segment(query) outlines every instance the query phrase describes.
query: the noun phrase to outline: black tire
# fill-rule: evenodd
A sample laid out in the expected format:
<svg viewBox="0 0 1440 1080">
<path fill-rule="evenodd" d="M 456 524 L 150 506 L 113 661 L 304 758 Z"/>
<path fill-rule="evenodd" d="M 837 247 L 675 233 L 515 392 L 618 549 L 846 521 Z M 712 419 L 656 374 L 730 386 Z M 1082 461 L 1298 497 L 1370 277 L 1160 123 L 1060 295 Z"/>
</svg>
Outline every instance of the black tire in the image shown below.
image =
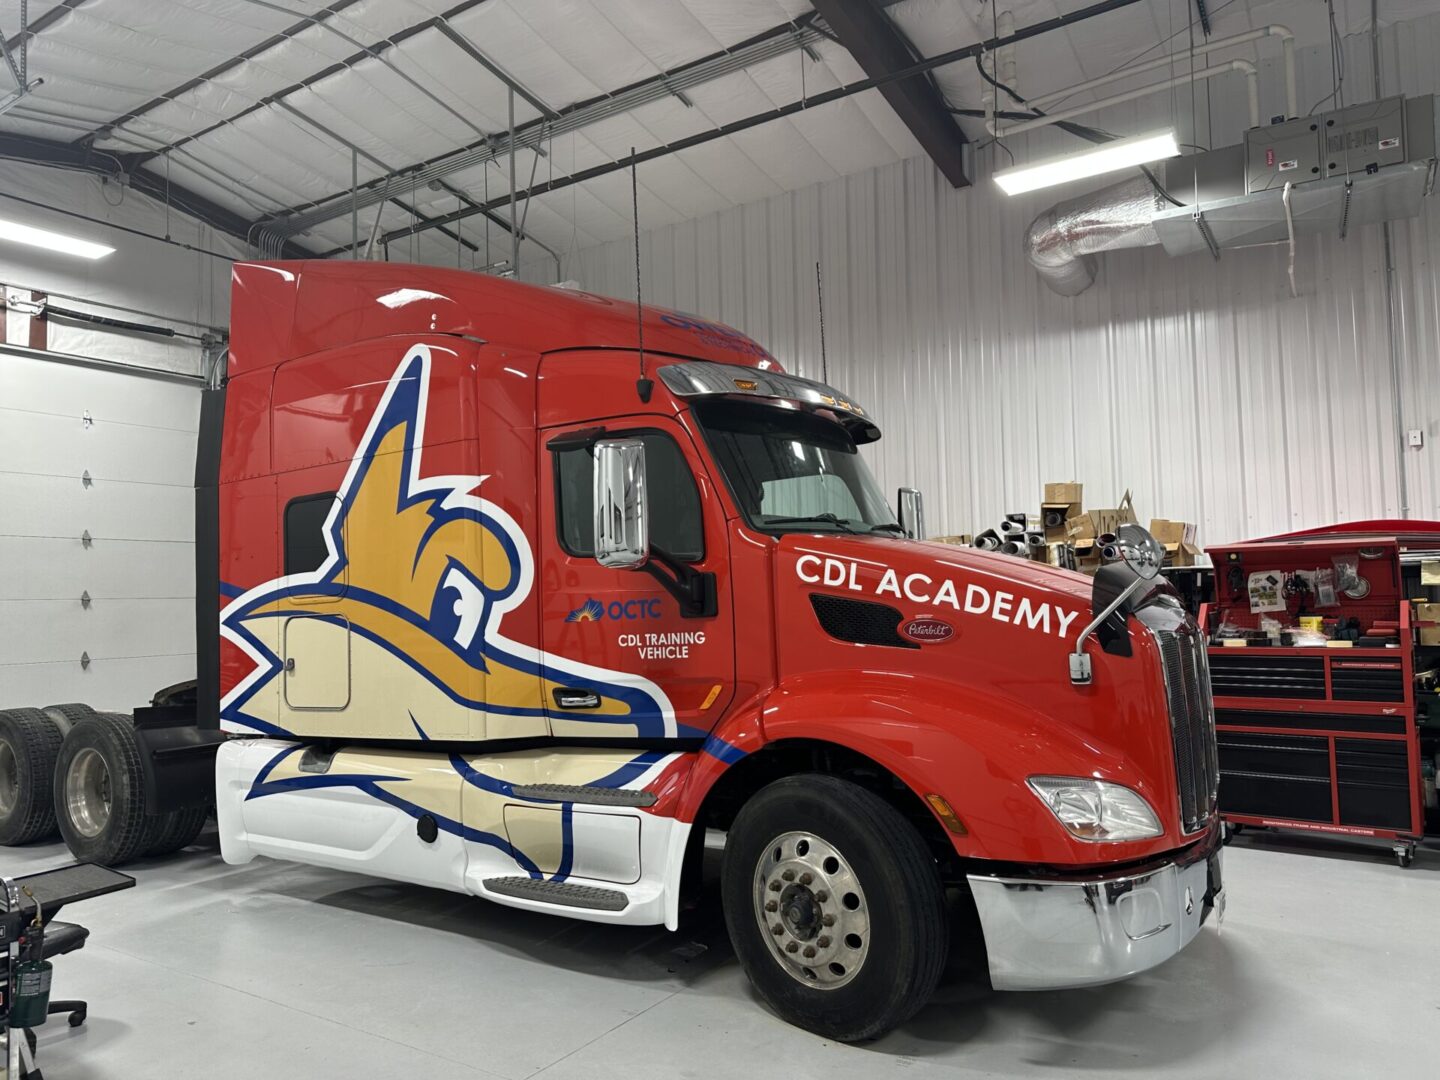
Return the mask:
<svg viewBox="0 0 1440 1080">
<path fill-rule="evenodd" d="M 209 816 L 209 806 L 201 806 L 174 811 L 160 816 L 160 826 L 156 837 L 144 853 L 150 856 L 160 856 L 172 854 L 190 845 L 195 840 Z"/>
<path fill-rule="evenodd" d="M 55 765 L 61 742 L 60 732 L 45 714 L 35 709 L 13 709 L 0 712 L 0 845 L 9 846 L 24 844 L 51 836 L 56 827 L 52 785 Z"/>
<path fill-rule="evenodd" d="M 143 852 L 157 837 L 159 817 L 146 814 L 143 777 L 132 719 L 122 714 L 100 713 L 76 723 L 64 738 L 55 770 L 56 811 L 60 833 L 75 858 L 107 865 L 123 864 Z M 78 798 L 83 805 L 96 807 L 89 817 L 78 817 L 73 802 Z"/>
<path fill-rule="evenodd" d="M 44 707 L 41 711 L 45 713 L 58 727 L 62 737 L 77 723 L 83 720 L 97 715 L 97 711 L 90 706 L 82 703 L 63 703 Z"/>
<path fill-rule="evenodd" d="M 935 861 L 916 829 L 888 802 L 858 785 L 831 776 L 812 774 L 780 779 L 761 790 L 741 808 L 728 834 L 722 871 L 722 893 L 729 936 L 742 965 L 760 996 L 786 1021 L 843 1043 L 879 1037 L 910 1018 L 930 999 L 948 958 L 949 930 L 943 887 Z M 757 877 L 779 838 L 794 833 L 808 834 L 841 858 L 825 860 L 859 885 L 869 941 L 852 934 L 863 954 L 851 971 L 836 965 L 844 982 L 824 988 L 805 982 L 798 957 L 786 967 L 760 919 L 788 918 L 759 910 Z M 829 918 L 841 899 L 822 889 L 801 900 L 818 918 Z M 780 861 L 759 895 L 766 896 L 784 872 Z M 803 876 L 776 895 L 782 899 L 799 882 L 826 883 Z"/>
</svg>

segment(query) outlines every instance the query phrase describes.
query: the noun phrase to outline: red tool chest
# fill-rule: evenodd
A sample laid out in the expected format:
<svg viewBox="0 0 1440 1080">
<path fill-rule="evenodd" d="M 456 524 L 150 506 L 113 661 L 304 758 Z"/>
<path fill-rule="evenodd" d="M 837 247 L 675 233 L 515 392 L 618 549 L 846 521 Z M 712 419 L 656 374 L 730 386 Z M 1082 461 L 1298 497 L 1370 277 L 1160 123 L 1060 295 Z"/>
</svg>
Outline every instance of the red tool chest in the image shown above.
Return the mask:
<svg viewBox="0 0 1440 1080">
<path fill-rule="evenodd" d="M 1207 633 L 1220 762 L 1220 809 L 1227 822 L 1390 839 L 1403 866 L 1425 830 L 1414 677 L 1416 658 L 1407 586 L 1419 577 L 1403 573 L 1401 554 L 1415 543 L 1414 535 L 1331 531 L 1209 547 L 1215 567 L 1215 601 L 1202 606 L 1199 620 Z M 1375 632 L 1371 641 L 1291 647 L 1272 645 L 1260 633 L 1266 614 L 1291 637 L 1303 616 L 1325 619 L 1323 634 Z M 1297 572 L 1330 571 L 1336 585 L 1342 580 L 1333 560 L 1352 560 L 1364 584 L 1335 590 L 1335 603 L 1323 607 L 1311 576 L 1308 587 L 1293 588 Z M 1259 575 L 1260 603 L 1284 603 L 1284 610 L 1252 611 L 1251 575 Z M 1244 647 L 1226 646 L 1219 641 L 1238 636 L 1249 639 Z M 1440 546 L 1439 524 L 1435 536 L 1418 538 L 1426 547 Z M 1275 582 L 1279 597 L 1263 595 L 1266 581 Z"/>
</svg>

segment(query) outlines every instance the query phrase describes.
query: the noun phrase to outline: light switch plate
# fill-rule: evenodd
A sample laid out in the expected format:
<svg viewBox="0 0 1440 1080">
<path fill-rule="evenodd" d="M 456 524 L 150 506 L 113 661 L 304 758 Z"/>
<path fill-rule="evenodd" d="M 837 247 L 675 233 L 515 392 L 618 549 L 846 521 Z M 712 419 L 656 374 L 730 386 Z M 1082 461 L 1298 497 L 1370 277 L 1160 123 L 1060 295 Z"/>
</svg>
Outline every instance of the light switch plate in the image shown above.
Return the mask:
<svg viewBox="0 0 1440 1080">
<path fill-rule="evenodd" d="M 1407 431 L 1407 446 L 1414 448 L 1419 448 L 1424 446 L 1424 433 L 1422 429 L 1412 429 Z"/>
</svg>

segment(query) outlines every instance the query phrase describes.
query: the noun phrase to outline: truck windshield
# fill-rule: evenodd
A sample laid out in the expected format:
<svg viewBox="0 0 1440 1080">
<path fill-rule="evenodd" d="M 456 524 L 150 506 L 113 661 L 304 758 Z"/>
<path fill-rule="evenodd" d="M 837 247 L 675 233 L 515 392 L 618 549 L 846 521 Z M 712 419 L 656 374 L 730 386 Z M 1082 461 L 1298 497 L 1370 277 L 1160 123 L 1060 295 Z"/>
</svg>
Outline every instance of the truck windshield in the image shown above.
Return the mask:
<svg viewBox="0 0 1440 1080">
<path fill-rule="evenodd" d="M 827 531 L 899 535 L 903 533 L 849 434 L 838 423 L 815 414 L 772 404 L 726 401 L 698 401 L 694 410 L 734 497 L 751 526 L 768 532 L 804 532 Z"/>
</svg>

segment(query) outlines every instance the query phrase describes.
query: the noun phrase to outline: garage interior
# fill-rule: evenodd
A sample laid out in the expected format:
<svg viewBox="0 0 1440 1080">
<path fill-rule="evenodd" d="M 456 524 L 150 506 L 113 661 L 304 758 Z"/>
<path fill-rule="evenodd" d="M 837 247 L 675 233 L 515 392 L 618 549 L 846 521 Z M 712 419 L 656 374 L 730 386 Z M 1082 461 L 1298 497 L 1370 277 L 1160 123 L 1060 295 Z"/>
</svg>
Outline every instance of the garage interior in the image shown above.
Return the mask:
<svg viewBox="0 0 1440 1080">
<path fill-rule="evenodd" d="M 1440 11 L 1417 0 L 0 0 L 0 1078 L 406 1074 L 442 1077 L 873 1075 L 1419 1076 L 1434 1068 L 1440 888 L 1440 315 Z"/>
</svg>

